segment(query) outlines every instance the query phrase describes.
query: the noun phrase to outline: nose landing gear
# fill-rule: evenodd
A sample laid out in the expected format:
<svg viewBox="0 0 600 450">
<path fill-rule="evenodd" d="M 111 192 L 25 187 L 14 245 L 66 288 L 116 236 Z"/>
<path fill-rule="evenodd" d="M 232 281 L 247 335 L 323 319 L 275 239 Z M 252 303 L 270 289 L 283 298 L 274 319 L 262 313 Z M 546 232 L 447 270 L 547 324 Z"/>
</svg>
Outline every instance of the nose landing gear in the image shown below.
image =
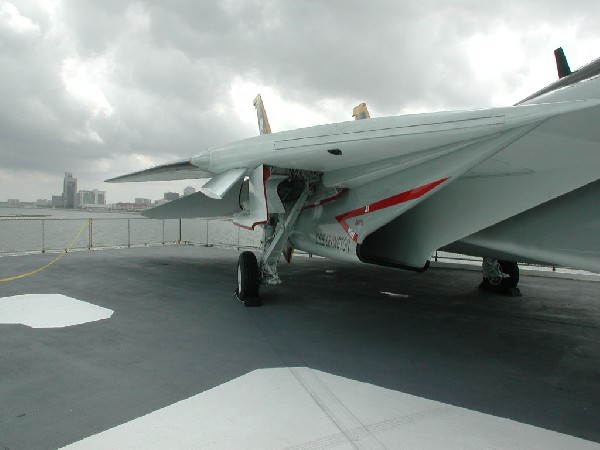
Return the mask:
<svg viewBox="0 0 600 450">
<path fill-rule="evenodd" d="M 261 284 L 281 284 L 277 270 L 278 261 L 292 231 L 294 225 L 304 205 L 310 194 L 310 185 L 305 180 L 303 190 L 289 211 L 278 216 L 275 225 L 265 226 L 265 235 L 262 245 L 262 256 L 259 264 L 254 252 L 246 251 L 241 253 L 238 260 L 238 286 L 234 295 L 247 306 L 260 306 L 259 289 Z"/>
</svg>

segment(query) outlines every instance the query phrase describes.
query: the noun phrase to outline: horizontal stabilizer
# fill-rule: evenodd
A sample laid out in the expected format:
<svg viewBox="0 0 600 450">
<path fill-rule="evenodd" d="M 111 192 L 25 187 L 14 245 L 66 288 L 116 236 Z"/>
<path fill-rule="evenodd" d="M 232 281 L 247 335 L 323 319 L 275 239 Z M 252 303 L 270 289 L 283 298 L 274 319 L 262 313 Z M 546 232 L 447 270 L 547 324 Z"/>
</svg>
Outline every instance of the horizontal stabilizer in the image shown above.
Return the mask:
<svg viewBox="0 0 600 450">
<path fill-rule="evenodd" d="M 211 178 L 215 175 L 202 169 L 191 163 L 191 160 L 187 159 L 156 166 L 151 168 L 106 180 L 104 181 L 112 183 L 131 182 L 154 181 L 166 181 L 207 178 Z"/>
<path fill-rule="evenodd" d="M 146 210 L 142 214 L 147 217 L 154 219 L 195 218 L 207 218 L 226 217 L 228 218 L 242 210 L 239 200 L 240 190 L 243 181 L 240 181 L 228 191 L 228 192 L 221 200 L 210 198 L 201 192 L 197 192 L 180 198 L 151 209 Z"/>
<path fill-rule="evenodd" d="M 231 188 L 233 186 L 244 176 L 247 170 L 246 168 L 240 168 L 236 169 L 232 169 L 214 177 L 199 189 L 208 197 L 216 199 L 222 199 Z"/>
</svg>

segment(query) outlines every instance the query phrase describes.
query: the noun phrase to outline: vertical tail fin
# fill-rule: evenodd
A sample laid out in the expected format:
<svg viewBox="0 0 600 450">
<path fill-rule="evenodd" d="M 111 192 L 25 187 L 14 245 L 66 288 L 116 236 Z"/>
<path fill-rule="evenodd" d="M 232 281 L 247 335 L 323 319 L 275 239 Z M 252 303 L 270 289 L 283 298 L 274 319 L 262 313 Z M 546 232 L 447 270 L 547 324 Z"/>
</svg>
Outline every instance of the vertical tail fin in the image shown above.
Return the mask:
<svg viewBox="0 0 600 450">
<path fill-rule="evenodd" d="M 253 102 L 255 109 L 256 107 L 258 121 L 259 131 L 261 135 L 266 134 L 270 134 L 271 130 L 270 126 L 261 96 L 258 94 Z"/>
<path fill-rule="evenodd" d="M 353 117 L 357 120 L 366 119 L 370 118 L 370 116 L 366 103 L 360 103 L 360 104 L 353 108 Z"/>
<path fill-rule="evenodd" d="M 559 79 L 572 74 L 572 72 L 567 61 L 565 54 L 561 46 L 554 51 Z"/>
</svg>

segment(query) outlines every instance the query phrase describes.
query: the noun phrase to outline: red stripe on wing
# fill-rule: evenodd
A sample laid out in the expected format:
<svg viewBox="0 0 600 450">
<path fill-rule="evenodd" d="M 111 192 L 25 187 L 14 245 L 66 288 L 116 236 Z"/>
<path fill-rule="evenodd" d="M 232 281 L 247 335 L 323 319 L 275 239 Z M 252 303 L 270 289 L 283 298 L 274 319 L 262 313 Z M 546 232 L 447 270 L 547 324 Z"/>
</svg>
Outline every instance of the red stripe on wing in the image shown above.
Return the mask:
<svg viewBox="0 0 600 450">
<path fill-rule="evenodd" d="M 342 227 L 356 243 L 358 236 L 356 232 L 348 225 L 347 220 L 351 218 L 367 214 L 406 202 L 417 199 L 421 197 L 450 178 L 444 178 L 437 181 L 403 192 L 362 207 L 337 216 L 336 219 Z"/>
</svg>

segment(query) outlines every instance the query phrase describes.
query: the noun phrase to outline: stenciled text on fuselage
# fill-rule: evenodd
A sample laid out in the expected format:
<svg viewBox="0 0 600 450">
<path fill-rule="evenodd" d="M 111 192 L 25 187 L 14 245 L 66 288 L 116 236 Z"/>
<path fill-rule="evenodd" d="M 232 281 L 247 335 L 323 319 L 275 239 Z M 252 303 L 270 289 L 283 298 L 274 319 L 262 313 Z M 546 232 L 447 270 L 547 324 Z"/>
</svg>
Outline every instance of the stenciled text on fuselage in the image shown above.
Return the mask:
<svg viewBox="0 0 600 450">
<path fill-rule="evenodd" d="M 316 233 L 316 244 L 323 247 L 330 248 L 340 251 L 350 253 L 351 241 L 349 238 L 345 237 L 335 236 L 327 234 L 321 233 Z"/>
</svg>

